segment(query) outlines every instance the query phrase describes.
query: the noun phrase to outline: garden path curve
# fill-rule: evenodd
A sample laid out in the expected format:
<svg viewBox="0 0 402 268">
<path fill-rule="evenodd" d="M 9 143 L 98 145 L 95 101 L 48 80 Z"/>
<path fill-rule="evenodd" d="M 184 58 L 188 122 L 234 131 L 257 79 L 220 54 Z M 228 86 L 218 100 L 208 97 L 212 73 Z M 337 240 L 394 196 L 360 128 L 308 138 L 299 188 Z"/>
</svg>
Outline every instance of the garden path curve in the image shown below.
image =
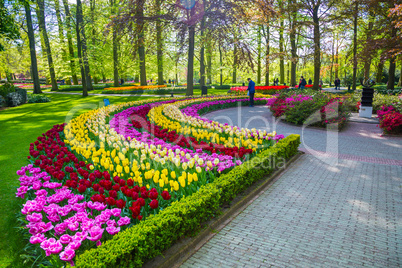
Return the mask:
<svg viewBox="0 0 402 268">
<path fill-rule="evenodd" d="M 264 192 L 260 196 L 185 262 L 181 267 L 360 267 L 364 266 L 377 267 L 402 267 L 402 138 L 381 136 L 381 130 L 374 124 L 349 122 L 347 128 L 340 132 L 331 132 L 315 128 L 305 128 L 274 121 L 270 112 L 266 107 L 241 107 L 217 111 L 204 116 L 210 119 L 243 127 L 263 129 L 277 132 L 286 136 L 293 133 L 300 134 L 302 143 L 299 150 L 306 152 L 295 162 Z"/>
</svg>

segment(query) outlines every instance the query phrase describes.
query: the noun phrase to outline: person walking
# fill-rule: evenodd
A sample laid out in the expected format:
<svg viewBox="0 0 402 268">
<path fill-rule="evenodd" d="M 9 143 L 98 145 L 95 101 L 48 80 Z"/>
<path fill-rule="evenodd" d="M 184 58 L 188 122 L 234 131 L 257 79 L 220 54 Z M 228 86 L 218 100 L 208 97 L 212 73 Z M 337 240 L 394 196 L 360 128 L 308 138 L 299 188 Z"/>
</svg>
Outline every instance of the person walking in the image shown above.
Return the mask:
<svg viewBox="0 0 402 268">
<path fill-rule="evenodd" d="M 311 85 L 312 84 L 312 80 L 311 77 L 308 81 L 308 84 Z"/>
<path fill-rule="evenodd" d="M 250 103 L 249 107 L 254 107 L 254 102 L 255 86 L 255 82 L 251 80 L 251 78 L 246 79 L 248 80 L 248 89 L 247 87 L 249 98 L 250 96 Z"/>
<path fill-rule="evenodd" d="M 335 88 L 335 90 L 340 90 L 340 79 L 337 77 L 334 82 Z"/>
<path fill-rule="evenodd" d="M 300 81 L 299 85 L 299 89 L 303 90 L 305 87 L 307 83 L 305 79 L 304 79 L 302 75 Z"/>
</svg>

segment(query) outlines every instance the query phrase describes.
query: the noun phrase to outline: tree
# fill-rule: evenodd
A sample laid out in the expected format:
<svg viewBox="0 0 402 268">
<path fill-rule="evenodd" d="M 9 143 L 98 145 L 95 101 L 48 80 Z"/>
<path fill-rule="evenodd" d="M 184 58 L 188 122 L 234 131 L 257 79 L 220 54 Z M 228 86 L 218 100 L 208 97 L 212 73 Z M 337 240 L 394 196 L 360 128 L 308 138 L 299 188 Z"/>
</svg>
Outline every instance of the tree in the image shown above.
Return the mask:
<svg viewBox="0 0 402 268">
<path fill-rule="evenodd" d="M 141 86 L 143 86 L 147 85 L 146 72 L 146 59 L 145 48 L 144 21 L 144 8 L 145 0 L 138 0 L 136 6 L 137 24 L 138 46 L 139 63 L 140 71 L 140 76 Z"/>
<path fill-rule="evenodd" d="M 333 0 L 302 0 L 303 8 L 307 11 L 307 15 L 312 19 L 313 32 L 314 50 L 314 73 L 313 90 L 319 90 L 319 85 L 321 66 L 321 34 L 320 23 L 322 19 L 326 16 L 328 12 L 331 8 L 333 4 Z"/>
<path fill-rule="evenodd" d="M 29 2 L 26 0 L 22 2 L 25 10 L 25 14 L 27 23 L 28 34 L 30 51 L 31 63 L 31 75 L 33 80 L 34 88 L 33 92 L 34 94 L 38 94 L 42 93 L 40 86 L 39 79 L 37 62 L 35 46 L 35 40 L 33 27 L 31 13 L 31 8 Z"/>
<path fill-rule="evenodd" d="M 352 86 L 352 90 L 356 90 L 357 62 L 357 26 L 358 22 L 359 8 L 358 1 L 355 0 L 354 6 L 354 10 L 353 17 L 354 17 L 353 22 L 353 71 Z"/>
<path fill-rule="evenodd" d="M 38 12 L 37 17 L 38 15 L 39 26 L 43 39 L 45 47 L 46 52 L 51 80 L 52 87 L 52 91 L 57 91 L 58 89 L 54 67 L 52 54 L 49 40 L 46 28 L 45 16 L 44 7 L 44 0 L 37 0 Z"/>
<path fill-rule="evenodd" d="M 76 24 L 77 37 L 77 41 L 78 55 L 80 63 L 81 71 L 81 75 L 83 90 L 83 95 L 84 97 L 88 96 L 88 91 L 93 89 L 92 84 L 89 66 L 88 59 L 85 32 L 83 21 L 82 4 L 80 0 L 77 0 Z"/>
<path fill-rule="evenodd" d="M 158 76 L 158 85 L 162 85 L 164 84 L 163 71 L 163 48 L 162 27 L 162 23 L 160 18 L 161 12 L 161 0 L 156 0 L 155 3 L 156 8 L 156 12 L 158 17 L 156 20 L 156 29 L 157 37 L 156 35 L 157 41 L 157 56 Z"/>
<path fill-rule="evenodd" d="M 0 0 L 0 18 L 1 16 L 0 25 L 0 37 L 4 37 L 8 39 L 14 40 L 19 38 L 20 36 L 17 25 L 15 23 L 14 19 L 9 13 L 6 7 L 5 8 L 5 4 L 4 0 Z M 0 51 L 4 51 L 4 46 L 0 43 Z"/>
<path fill-rule="evenodd" d="M 71 15 L 67 0 L 63 0 L 63 3 L 66 15 L 66 21 L 65 19 L 66 26 L 67 40 L 69 55 L 70 67 L 72 80 L 75 85 L 78 85 L 78 79 L 76 74 L 74 57 L 75 58 L 73 45 L 71 29 Z"/>
</svg>

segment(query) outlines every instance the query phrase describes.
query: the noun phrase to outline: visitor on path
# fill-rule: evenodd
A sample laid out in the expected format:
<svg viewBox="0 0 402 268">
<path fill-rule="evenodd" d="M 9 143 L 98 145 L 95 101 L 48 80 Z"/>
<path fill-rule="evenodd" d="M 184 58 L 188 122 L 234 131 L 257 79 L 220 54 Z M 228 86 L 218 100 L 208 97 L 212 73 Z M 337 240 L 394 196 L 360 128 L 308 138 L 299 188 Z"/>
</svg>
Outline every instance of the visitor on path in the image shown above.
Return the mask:
<svg viewBox="0 0 402 268">
<path fill-rule="evenodd" d="M 299 89 L 303 90 L 305 87 L 307 83 L 303 76 L 302 75 L 300 81 L 299 85 Z"/>
<path fill-rule="evenodd" d="M 255 82 L 250 79 L 252 78 L 249 78 L 247 79 L 249 83 L 248 84 L 248 88 L 247 88 L 250 99 L 250 105 L 248 106 L 253 107 L 254 107 L 254 100 L 255 86 Z"/>
<path fill-rule="evenodd" d="M 276 86 L 280 85 L 279 84 L 279 79 L 277 77 L 276 79 L 275 83 L 276 81 Z"/>
<path fill-rule="evenodd" d="M 169 84 L 171 84 L 171 79 L 167 80 L 169 81 Z"/>
<path fill-rule="evenodd" d="M 312 84 L 312 80 L 311 77 L 308 81 L 308 84 L 311 85 Z"/>
<path fill-rule="evenodd" d="M 334 82 L 335 88 L 335 90 L 340 90 L 340 79 L 337 77 Z"/>
<path fill-rule="evenodd" d="M 323 83 L 322 78 L 321 80 L 320 78 L 319 84 L 322 89 Z"/>
</svg>

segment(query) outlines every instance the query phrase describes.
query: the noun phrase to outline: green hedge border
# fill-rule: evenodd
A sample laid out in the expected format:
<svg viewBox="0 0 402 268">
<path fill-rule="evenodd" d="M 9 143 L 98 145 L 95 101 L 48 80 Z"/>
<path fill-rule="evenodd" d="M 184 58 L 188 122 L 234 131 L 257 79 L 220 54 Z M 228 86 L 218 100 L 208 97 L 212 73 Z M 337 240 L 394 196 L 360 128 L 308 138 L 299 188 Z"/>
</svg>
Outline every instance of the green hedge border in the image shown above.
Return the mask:
<svg viewBox="0 0 402 268">
<path fill-rule="evenodd" d="M 256 181 L 260 180 L 264 176 L 271 173 L 276 169 L 271 165 L 279 160 L 288 159 L 297 154 L 301 136 L 292 134 L 266 150 L 262 151 L 249 161 L 244 163 L 218 178 L 212 183 L 203 186 L 194 194 L 179 201 L 173 202 L 169 207 L 155 215 L 150 216 L 144 221 L 118 234 L 112 239 L 105 242 L 102 246 L 87 251 L 77 257 L 76 262 L 77 267 L 141 267 L 145 261 L 161 254 L 162 251 L 168 248 L 183 235 L 194 233 L 200 228 L 200 224 L 214 217 L 221 205 L 229 202 Z"/>
</svg>

